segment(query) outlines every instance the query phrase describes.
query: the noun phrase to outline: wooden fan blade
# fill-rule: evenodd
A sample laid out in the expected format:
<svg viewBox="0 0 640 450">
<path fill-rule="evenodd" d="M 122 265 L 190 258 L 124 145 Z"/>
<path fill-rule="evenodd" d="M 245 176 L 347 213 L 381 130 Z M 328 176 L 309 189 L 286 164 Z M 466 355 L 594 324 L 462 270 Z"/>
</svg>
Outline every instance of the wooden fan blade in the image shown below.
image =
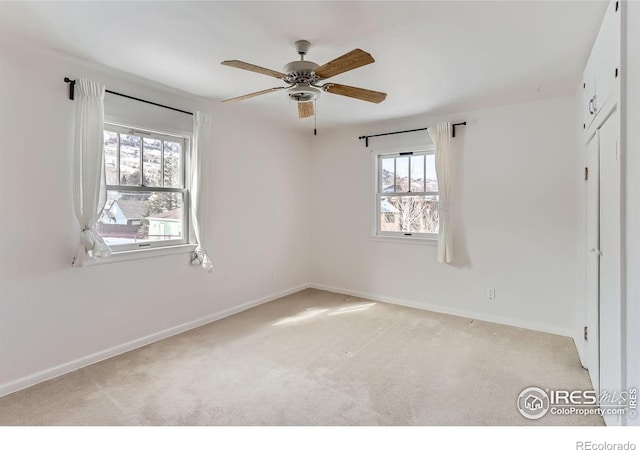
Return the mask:
<svg viewBox="0 0 640 450">
<path fill-rule="evenodd" d="M 386 99 L 387 94 L 385 93 L 339 84 L 332 83 L 325 86 L 325 90 L 330 93 L 349 97 L 375 103 L 379 103 Z"/>
<path fill-rule="evenodd" d="M 372 56 L 368 53 L 360 49 L 354 49 L 354 50 L 339 57 L 321 66 L 315 70 L 315 74 L 322 79 L 326 79 L 347 71 L 355 69 L 371 63 L 375 62 Z"/>
<path fill-rule="evenodd" d="M 265 68 L 244 62 L 236 60 L 231 60 L 227 61 L 224 61 L 220 64 L 232 67 L 250 71 L 270 76 L 281 79 L 285 77 L 286 74 Z"/>
<path fill-rule="evenodd" d="M 276 88 L 272 88 L 252 93 L 237 97 L 229 99 L 224 100 L 221 102 L 229 102 L 242 100 L 254 97 L 261 95 L 278 90 L 283 89 L 282 87 L 274 87 Z"/>
<path fill-rule="evenodd" d="M 299 118 L 303 118 L 312 117 L 314 114 L 314 106 L 312 102 L 298 102 L 298 108 Z"/>
</svg>

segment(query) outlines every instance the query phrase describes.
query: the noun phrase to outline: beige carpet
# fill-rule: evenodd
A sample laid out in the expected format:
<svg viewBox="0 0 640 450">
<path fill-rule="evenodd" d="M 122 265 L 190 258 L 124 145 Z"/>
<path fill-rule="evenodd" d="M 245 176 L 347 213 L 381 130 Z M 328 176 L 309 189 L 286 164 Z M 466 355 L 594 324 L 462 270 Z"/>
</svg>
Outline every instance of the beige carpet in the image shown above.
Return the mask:
<svg viewBox="0 0 640 450">
<path fill-rule="evenodd" d="M 0 399 L 0 424 L 9 425 L 511 425 L 602 425 L 600 417 L 546 416 L 536 422 L 522 418 L 516 408 L 516 397 L 525 386 L 573 389 L 591 389 L 586 371 L 580 365 L 573 343 L 569 338 L 381 303 L 310 289 L 91 366 Z"/>
</svg>

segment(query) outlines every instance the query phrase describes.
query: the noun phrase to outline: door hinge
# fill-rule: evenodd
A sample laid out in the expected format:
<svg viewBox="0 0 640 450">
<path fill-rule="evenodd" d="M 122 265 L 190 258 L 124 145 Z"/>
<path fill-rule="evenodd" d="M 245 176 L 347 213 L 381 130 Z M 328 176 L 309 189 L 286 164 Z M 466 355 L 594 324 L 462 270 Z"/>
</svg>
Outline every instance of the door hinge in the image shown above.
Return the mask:
<svg viewBox="0 0 640 450">
<path fill-rule="evenodd" d="M 617 12 L 619 8 L 619 1 L 616 1 L 615 6 L 615 11 Z"/>
<path fill-rule="evenodd" d="M 585 167 L 584 170 L 584 179 L 586 182 L 589 178 L 589 171 L 588 167 Z"/>
<path fill-rule="evenodd" d="M 583 83 L 583 89 L 587 88 L 586 87 L 586 83 Z"/>
<path fill-rule="evenodd" d="M 616 68 L 615 71 L 615 78 L 619 77 L 618 76 L 618 68 Z"/>
<path fill-rule="evenodd" d="M 584 328 L 584 340 L 587 341 L 588 341 L 588 328 L 586 325 Z"/>
</svg>

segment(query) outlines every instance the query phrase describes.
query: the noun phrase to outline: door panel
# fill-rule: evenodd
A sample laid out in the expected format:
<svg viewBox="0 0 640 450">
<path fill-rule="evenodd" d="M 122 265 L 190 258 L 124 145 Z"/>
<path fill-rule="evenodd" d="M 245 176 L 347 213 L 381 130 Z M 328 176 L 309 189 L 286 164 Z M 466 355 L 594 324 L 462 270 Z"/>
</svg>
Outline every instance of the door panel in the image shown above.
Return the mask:
<svg viewBox="0 0 640 450">
<path fill-rule="evenodd" d="M 595 73 L 595 50 L 589 59 L 583 75 L 582 103 L 583 121 L 587 130 L 595 117 L 592 107 L 592 100 L 596 94 L 595 82 L 596 84 Z"/>
<path fill-rule="evenodd" d="M 621 180 L 618 138 L 618 113 L 616 112 L 600 127 L 600 249 L 600 324 L 600 390 L 610 393 L 620 393 L 622 385 L 621 367 L 622 363 L 621 278 Z M 620 416 L 606 417 L 608 425 L 619 423 Z"/>
<path fill-rule="evenodd" d="M 595 94 L 593 105 L 597 112 L 602 108 L 613 90 L 616 81 L 615 70 L 619 68 L 620 50 L 620 15 L 615 9 L 615 3 L 611 2 L 609 5 L 596 41 L 594 52 L 596 56 L 595 74 L 596 84 Z"/>
<path fill-rule="evenodd" d="M 595 391 L 599 390 L 599 279 L 599 163 L 599 136 L 597 132 L 587 144 L 587 153 L 586 157 L 589 174 L 586 192 L 586 234 L 587 246 L 586 269 L 586 297 L 587 309 L 586 314 L 589 333 L 587 344 L 587 365 Z"/>
</svg>

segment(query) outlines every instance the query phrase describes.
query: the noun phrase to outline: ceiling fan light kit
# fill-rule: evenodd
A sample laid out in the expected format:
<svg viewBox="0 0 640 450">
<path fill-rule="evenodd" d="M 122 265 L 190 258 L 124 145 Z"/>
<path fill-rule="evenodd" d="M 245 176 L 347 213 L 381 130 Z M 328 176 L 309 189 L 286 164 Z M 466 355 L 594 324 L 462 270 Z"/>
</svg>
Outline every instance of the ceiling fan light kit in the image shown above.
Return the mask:
<svg viewBox="0 0 640 450">
<path fill-rule="evenodd" d="M 301 83 L 297 83 L 292 87 L 287 89 L 291 99 L 297 102 L 310 102 L 316 99 L 322 93 L 322 88 L 317 87 L 310 85 Z"/>
<path fill-rule="evenodd" d="M 381 103 L 386 97 L 386 93 L 333 83 L 319 84 L 330 77 L 376 62 L 371 55 L 359 49 L 356 49 L 321 66 L 311 61 L 303 60 L 310 47 L 310 41 L 300 40 L 295 43 L 296 48 L 301 60 L 291 62 L 285 65 L 282 73 L 251 64 L 236 60 L 223 61 L 221 64 L 278 78 L 285 82 L 287 86 L 276 87 L 225 100 L 223 102 L 237 101 L 246 99 L 283 89 L 287 91 L 290 99 L 298 103 L 299 118 L 304 118 L 314 116 L 314 103 L 323 91 L 330 93 L 375 103 Z"/>
</svg>

